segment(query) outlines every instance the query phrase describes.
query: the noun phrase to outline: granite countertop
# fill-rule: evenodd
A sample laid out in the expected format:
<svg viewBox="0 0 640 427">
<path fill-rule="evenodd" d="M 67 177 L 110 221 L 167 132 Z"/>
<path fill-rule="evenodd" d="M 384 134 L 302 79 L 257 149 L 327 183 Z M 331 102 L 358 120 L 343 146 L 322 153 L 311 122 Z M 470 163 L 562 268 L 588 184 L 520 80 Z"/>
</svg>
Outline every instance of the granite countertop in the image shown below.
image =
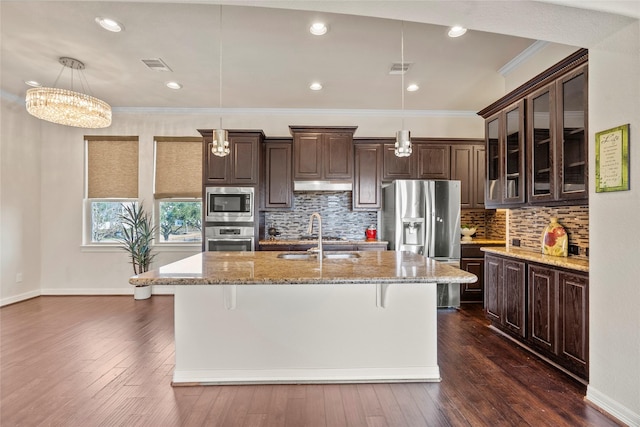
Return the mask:
<svg viewBox="0 0 640 427">
<path fill-rule="evenodd" d="M 279 252 L 265 251 L 255 252 L 204 252 L 161 267 L 155 270 L 132 277 L 129 281 L 134 286 L 151 285 L 217 285 L 232 284 L 241 285 L 274 284 L 290 285 L 295 284 L 360 284 L 383 283 L 472 283 L 478 281 L 475 275 L 446 264 L 409 252 L 383 251 L 367 251 L 355 252 L 361 257 L 350 259 L 329 259 L 289 260 L 277 258 Z"/>
<path fill-rule="evenodd" d="M 528 250 L 510 247 L 511 248 L 487 247 L 482 249 L 483 252 L 497 254 L 539 263 L 585 272 L 589 272 L 589 259 L 571 257 L 563 257 L 548 255 Z"/>
<path fill-rule="evenodd" d="M 462 246 L 463 245 L 469 245 L 473 244 L 478 245 L 505 245 L 506 241 L 503 239 L 498 239 L 478 238 L 474 238 L 470 241 L 461 241 Z"/>
<path fill-rule="evenodd" d="M 317 245 L 319 240 L 315 239 L 304 240 L 289 238 L 278 238 L 276 239 L 267 239 L 258 241 L 259 245 L 294 245 L 298 244 L 303 245 L 310 244 Z M 368 239 L 352 240 L 323 240 L 323 245 L 345 245 L 382 244 L 388 244 L 388 242 L 386 241 L 374 239 L 372 240 Z"/>
</svg>

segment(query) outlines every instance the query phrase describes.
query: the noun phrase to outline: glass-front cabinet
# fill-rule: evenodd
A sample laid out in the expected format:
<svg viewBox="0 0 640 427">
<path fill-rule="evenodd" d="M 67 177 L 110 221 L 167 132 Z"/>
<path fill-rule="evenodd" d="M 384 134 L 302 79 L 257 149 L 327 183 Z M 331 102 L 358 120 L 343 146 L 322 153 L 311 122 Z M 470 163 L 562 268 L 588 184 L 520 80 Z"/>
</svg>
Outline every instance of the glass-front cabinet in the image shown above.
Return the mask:
<svg viewBox="0 0 640 427">
<path fill-rule="evenodd" d="M 588 178 L 587 161 L 588 149 L 586 141 L 587 106 L 587 70 L 585 65 L 562 78 L 534 92 L 527 97 L 527 156 L 529 160 L 528 186 L 528 201 L 533 204 L 588 198 L 587 183 Z"/>
<path fill-rule="evenodd" d="M 580 199 L 588 197 L 587 187 L 588 177 L 588 149 L 586 137 L 587 133 L 587 101 L 588 97 L 587 78 L 587 67 L 585 66 L 574 71 L 557 82 L 557 90 L 560 95 L 558 100 L 559 120 L 558 128 L 561 133 L 561 143 L 559 152 L 561 164 L 559 179 L 560 185 L 558 198 L 563 200 L 568 199 Z"/>
<path fill-rule="evenodd" d="M 519 101 L 486 120 L 486 138 L 487 184 L 485 188 L 485 203 L 487 207 L 514 206 L 525 202 L 525 150 L 524 101 Z"/>
</svg>

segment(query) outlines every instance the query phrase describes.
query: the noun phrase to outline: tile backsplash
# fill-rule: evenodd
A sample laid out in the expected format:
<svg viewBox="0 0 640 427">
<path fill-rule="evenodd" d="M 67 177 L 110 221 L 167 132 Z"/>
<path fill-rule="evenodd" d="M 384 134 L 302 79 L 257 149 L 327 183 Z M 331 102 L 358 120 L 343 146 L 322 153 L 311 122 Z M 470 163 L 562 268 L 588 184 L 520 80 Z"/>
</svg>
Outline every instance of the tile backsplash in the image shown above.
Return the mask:
<svg viewBox="0 0 640 427">
<path fill-rule="evenodd" d="M 357 240 L 364 239 L 365 229 L 370 225 L 377 225 L 378 212 L 368 212 L 352 211 L 352 192 L 348 191 L 336 192 L 320 192 L 294 192 L 294 210 L 285 212 L 265 212 L 265 223 L 266 229 L 273 225 L 281 234 L 280 238 L 287 238 L 296 239 L 307 234 L 310 216 L 314 212 L 320 212 L 322 219 L 323 235 L 340 237 Z M 314 234 L 317 234 L 317 222 L 314 220 Z M 269 234 L 261 237 L 267 239 Z"/>
<path fill-rule="evenodd" d="M 501 209 L 497 210 L 469 209 L 463 209 L 461 212 L 461 224 L 466 224 L 476 226 L 476 231 L 475 238 L 498 239 L 506 239 L 506 211 Z"/>
<path fill-rule="evenodd" d="M 541 250 L 541 238 L 545 228 L 550 221 L 550 217 L 557 217 L 560 224 L 564 226 L 568 236 L 570 245 L 577 245 L 580 253 L 575 257 L 586 258 L 586 250 L 589 245 L 589 206 L 563 206 L 561 207 L 532 207 L 513 209 L 508 210 L 509 237 L 508 246 L 512 243 L 513 239 L 519 239 L 521 248 L 538 252 Z"/>
</svg>

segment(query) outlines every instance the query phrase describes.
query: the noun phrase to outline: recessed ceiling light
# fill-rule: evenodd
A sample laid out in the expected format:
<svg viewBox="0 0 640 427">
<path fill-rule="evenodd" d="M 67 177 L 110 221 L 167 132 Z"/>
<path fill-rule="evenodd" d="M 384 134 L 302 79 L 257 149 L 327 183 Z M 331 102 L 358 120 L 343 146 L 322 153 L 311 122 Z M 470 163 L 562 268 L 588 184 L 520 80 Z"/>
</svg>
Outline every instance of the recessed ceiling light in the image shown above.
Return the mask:
<svg viewBox="0 0 640 427">
<path fill-rule="evenodd" d="M 410 84 L 407 88 L 406 90 L 410 92 L 413 92 L 419 90 L 419 86 L 416 84 Z"/>
<path fill-rule="evenodd" d="M 313 82 L 309 87 L 310 89 L 314 91 L 318 91 L 322 89 L 323 88 L 322 84 L 321 84 L 317 82 Z"/>
<path fill-rule="evenodd" d="M 182 85 L 179 83 L 174 81 L 170 81 L 166 83 L 166 86 L 171 89 L 177 90 L 182 88 Z"/>
<path fill-rule="evenodd" d="M 40 87 L 42 86 L 41 83 L 38 82 L 34 80 L 28 80 L 24 82 L 29 86 L 34 87 Z"/>
<path fill-rule="evenodd" d="M 108 18 L 100 17 L 96 17 L 95 20 L 100 26 L 106 30 L 113 32 L 120 32 L 124 30 L 124 26 L 118 22 L 112 19 Z"/>
<path fill-rule="evenodd" d="M 326 25 L 325 24 L 321 22 L 317 22 L 312 24 L 309 30 L 313 35 L 322 35 L 326 34 L 328 29 Z"/>
<path fill-rule="evenodd" d="M 448 32 L 448 36 L 453 38 L 462 36 L 466 33 L 467 29 L 461 26 L 454 26 L 450 28 Z"/>
</svg>

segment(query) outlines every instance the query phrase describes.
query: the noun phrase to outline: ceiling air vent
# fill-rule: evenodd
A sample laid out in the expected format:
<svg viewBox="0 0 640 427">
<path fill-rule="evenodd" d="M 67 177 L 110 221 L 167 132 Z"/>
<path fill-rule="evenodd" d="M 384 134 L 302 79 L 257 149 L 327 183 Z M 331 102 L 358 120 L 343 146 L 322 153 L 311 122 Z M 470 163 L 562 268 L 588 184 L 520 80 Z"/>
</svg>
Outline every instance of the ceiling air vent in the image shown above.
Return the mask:
<svg viewBox="0 0 640 427">
<path fill-rule="evenodd" d="M 400 62 L 401 63 L 393 63 L 389 71 L 390 76 L 391 75 L 396 75 L 405 74 L 408 70 L 412 64 L 413 63 L 404 62 L 404 64 Z"/>
<path fill-rule="evenodd" d="M 158 58 L 154 58 L 152 59 L 142 59 L 142 62 L 150 69 L 154 71 L 161 71 L 170 72 L 172 71 L 168 66 L 162 59 Z"/>
</svg>

